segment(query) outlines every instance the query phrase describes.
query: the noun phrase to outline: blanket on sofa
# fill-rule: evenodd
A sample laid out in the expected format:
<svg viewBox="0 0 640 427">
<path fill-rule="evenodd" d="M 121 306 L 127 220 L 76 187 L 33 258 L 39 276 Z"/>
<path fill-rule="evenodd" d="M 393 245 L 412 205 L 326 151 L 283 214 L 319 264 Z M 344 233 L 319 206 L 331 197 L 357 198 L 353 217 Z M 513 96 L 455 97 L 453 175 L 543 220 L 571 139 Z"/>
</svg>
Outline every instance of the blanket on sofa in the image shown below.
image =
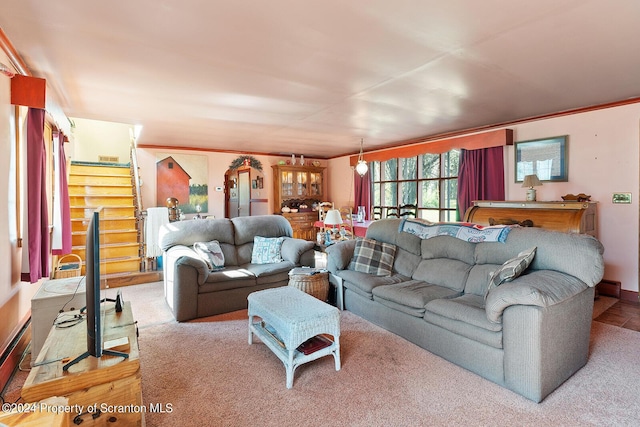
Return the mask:
<svg viewBox="0 0 640 427">
<path fill-rule="evenodd" d="M 459 222 L 453 223 L 434 223 L 425 220 L 409 218 L 404 218 L 399 227 L 399 232 L 405 232 L 413 234 L 423 239 L 428 239 L 436 236 L 447 235 L 470 242 L 500 242 L 504 243 L 512 226 L 507 225 L 483 226 L 476 224 Z"/>
</svg>

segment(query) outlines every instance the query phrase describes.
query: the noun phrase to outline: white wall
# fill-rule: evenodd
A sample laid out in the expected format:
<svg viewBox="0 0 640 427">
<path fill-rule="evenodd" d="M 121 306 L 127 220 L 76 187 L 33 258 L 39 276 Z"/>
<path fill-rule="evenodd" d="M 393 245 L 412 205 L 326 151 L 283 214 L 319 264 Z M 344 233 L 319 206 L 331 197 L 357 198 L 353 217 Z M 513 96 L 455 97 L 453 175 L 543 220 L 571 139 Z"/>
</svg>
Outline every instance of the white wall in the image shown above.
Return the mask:
<svg viewBox="0 0 640 427">
<path fill-rule="evenodd" d="M 590 200 L 598 202 L 598 237 L 605 247 L 605 279 L 620 281 L 624 290 L 638 292 L 639 228 L 639 213 L 640 103 L 525 123 L 507 127 L 514 130 L 514 141 L 524 141 L 568 134 L 568 182 L 545 183 L 537 189 L 537 201 L 560 201 L 562 195 L 584 193 L 592 196 Z M 328 169 L 329 185 L 329 200 L 341 203 L 354 199 L 346 184 L 351 173 L 348 156 L 330 160 Z M 507 146 L 505 152 L 506 183 L 505 188 L 507 200 L 524 200 L 526 190 L 514 182 L 514 146 Z M 613 192 L 632 192 L 632 204 L 612 204 Z"/>
</svg>

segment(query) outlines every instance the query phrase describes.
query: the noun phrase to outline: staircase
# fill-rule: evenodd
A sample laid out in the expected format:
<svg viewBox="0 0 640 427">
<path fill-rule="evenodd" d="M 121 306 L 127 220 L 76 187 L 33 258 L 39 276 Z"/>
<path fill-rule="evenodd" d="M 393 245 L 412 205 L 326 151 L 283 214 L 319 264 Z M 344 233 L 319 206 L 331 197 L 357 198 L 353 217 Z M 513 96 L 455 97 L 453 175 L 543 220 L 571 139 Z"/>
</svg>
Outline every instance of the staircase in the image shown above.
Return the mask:
<svg viewBox="0 0 640 427">
<path fill-rule="evenodd" d="M 129 164 L 72 162 L 68 182 L 72 227 L 72 252 L 83 259 L 83 266 L 81 274 L 85 274 L 84 266 L 85 256 L 85 239 L 89 218 L 95 208 L 102 206 L 104 217 L 101 223 L 102 244 L 101 249 L 101 264 L 109 287 L 115 287 L 162 280 L 161 272 L 145 272 L 142 251 L 140 224 L 132 182 L 132 173 Z"/>
</svg>

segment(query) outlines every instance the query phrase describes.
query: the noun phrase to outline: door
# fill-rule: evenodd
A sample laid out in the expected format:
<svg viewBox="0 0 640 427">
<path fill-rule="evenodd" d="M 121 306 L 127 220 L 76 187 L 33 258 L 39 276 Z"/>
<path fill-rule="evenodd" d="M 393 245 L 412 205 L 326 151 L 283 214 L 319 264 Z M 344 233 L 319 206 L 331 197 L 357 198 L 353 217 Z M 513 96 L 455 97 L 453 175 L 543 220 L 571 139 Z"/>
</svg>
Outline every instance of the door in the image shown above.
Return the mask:
<svg viewBox="0 0 640 427">
<path fill-rule="evenodd" d="M 249 169 L 244 171 L 239 171 L 238 176 L 238 207 L 237 216 L 251 216 L 250 207 L 250 173 Z"/>
</svg>

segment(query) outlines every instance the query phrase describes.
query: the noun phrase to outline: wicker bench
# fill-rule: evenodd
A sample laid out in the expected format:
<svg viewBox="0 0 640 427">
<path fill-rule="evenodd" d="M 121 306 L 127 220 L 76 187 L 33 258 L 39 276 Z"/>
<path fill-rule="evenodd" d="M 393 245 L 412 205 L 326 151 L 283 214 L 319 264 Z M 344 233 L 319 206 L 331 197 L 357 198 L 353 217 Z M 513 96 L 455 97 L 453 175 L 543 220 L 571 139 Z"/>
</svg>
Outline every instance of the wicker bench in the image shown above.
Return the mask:
<svg viewBox="0 0 640 427">
<path fill-rule="evenodd" d="M 341 366 L 339 337 L 340 333 L 339 310 L 335 307 L 329 305 L 294 287 L 286 286 L 251 293 L 248 297 L 249 333 L 248 342 L 252 344 L 254 334 L 260 338 L 284 364 L 286 371 L 286 386 L 289 390 L 293 385 L 293 377 L 295 369 L 301 365 L 327 355 L 333 355 L 335 363 L 335 368 L 338 372 Z M 327 333 L 333 337 L 331 345 L 308 354 L 298 350 L 301 345 L 311 338 Z"/>
</svg>

